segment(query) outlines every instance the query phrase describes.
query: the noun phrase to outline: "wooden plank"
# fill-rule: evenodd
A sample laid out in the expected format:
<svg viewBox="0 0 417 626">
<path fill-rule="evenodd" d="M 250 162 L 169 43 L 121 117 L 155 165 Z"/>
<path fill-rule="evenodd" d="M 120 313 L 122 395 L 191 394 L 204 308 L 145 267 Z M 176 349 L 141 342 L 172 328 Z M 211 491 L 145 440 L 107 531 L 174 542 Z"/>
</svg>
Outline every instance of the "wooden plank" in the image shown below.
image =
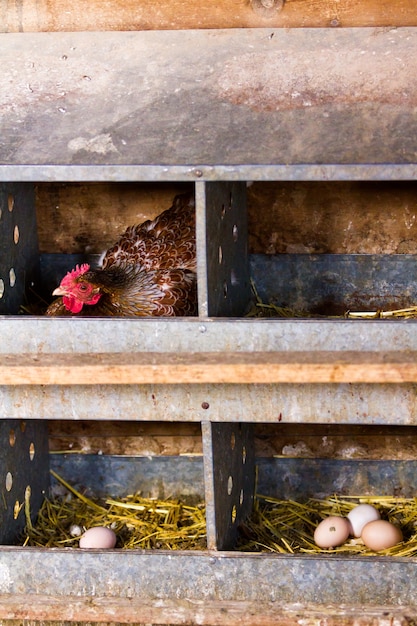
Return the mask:
<svg viewBox="0 0 417 626">
<path fill-rule="evenodd" d="M 227 0 L 220 0 L 215 3 L 195 3 L 182 0 L 171 0 L 156 3 L 151 0 L 143 0 L 139 3 L 132 0 L 108 0 L 104 3 L 96 0 L 86 3 L 81 0 L 53 0 L 23 0 L 19 2 L 7 2 L 2 4 L 0 28 L 3 32 L 117 30 L 137 30 L 203 28 L 288 27 L 365 26 L 404 26 L 417 25 L 417 17 L 414 0 L 287 0 L 284 4 L 278 1 L 271 7 L 269 2 L 236 0 L 232 4 Z"/>
<path fill-rule="evenodd" d="M 312 254 L 325 253 L 345 254 L 354 253 L 370 254 L 417 253 L 417 223 L 412 209 L 417 193 L 417 181 L 389 182 L 334 182 L 257 182 L 248 187 L 247 194 L 249 226 L 249 246 L 252 253 L 259 254 L 308 253 Z M 169 206 L 175 194 L 193 189 L 191 185 L 139 183 L 38 183 L 35 190 L 40 254 L 49 253 L 100 254 L 114 243 L 127 226 L 152 218 Z"/>
<path fill-rule="evenodd" d="M 83 623 L 138 624 L 138 615 L 142 624 L 199 624 L 203 626 L 264 626 L 297 626 L 301 623 L 305 626 L 314 626 L 325 621 L 327 626 L 404 626 L 410 623 L 407 616 L 415 615 L 415 608 L 406 606 L 326 605 L 283 605 L 275 602 L 239 601 L 234 600 L 222 601 L 203 599 L 190 601 L 186 599 L 158 600 L 153 603 L 126 597 L 94 597 L 80 598 L 72 596 L 59 597 L 29 594 L 17 594 L 10 596 L 0 595 L 0 625 L 5 626 L 20 626 L 23 620 L 38 620 L 45 626 L 65 626 L 69 621 Z M 8 620 L 19 620 L 12 623 Z"/>
<path fill-rule="evenodd" d="M 198 455 L 202 454 L 201 428 L 199 423 L 167 422 L 154 422 L 82 421 L 52 420 L 48 422 L 49 438 L 49 448 L 52 453 L 72 453 L 110 455 L 148 456 Z"/>
<path fill-rule="evenodd" d="M 372 459 L 411 460 L 417 459 L 417 432 L 415 426 L 399 426 L 327 424 L 286 423 L 282 421 L 274 424 L 255 424 L 255 451 L 257 457 L 270 458 L 276 456 L 291 458 Z M 73 453 L 101 455 L 168 456 L 177 455 L 202 455 L 200 424 L 191 422 L 155 422 L 60 420 L 48 420 L 49 448 L 52 454 Z"/>
<path fill-rule="evenodd" d="M 253 179 L 252 175 L 268 180 L 277 176 L 322 178 L 326 176 L 398 178 L 415 170 L 416 136 L 414 131 L 417 96 L 417 29 L 284 29 L 273 31 L 266 29 L 248 29 L 85 33 L 12 33 L 0 35 L 0 105 L 1 109 L 0 179 L 67 180 L 97 180 L 97 176 L 113 180 L 142 179 L 164 180 Z"/>
<path fill-rule="evenodd" d="M 180 193 L 190 192 L 194 189 L 191 184 L 171 183 L 114 183 L 108 182 L 87 184 L 69 183 L 38 184 L 35 189 L 39 244 L 40 252 L 59 253 L 79 253 L 100 254 L 115 243 L 128 226 L 153 219 L 164 210 L 170 207 L 174 196 Z"/>
<path fill-rule="evenodd" d="M 307 352 L 274 352 L 196 353 L 182 354 L 166 353 L 56 354 L 40 354 L 2 355 L 0 367 L 0 379 L 3 385 L 103 385 L 214 383 L 392 383 L 417 382 L 417 352 L 355 352 L 351 351 L 335 352 L 327 351 Z"/>
<path fill-rule="evenodd" d="M 417 226 L 415 213 L 412 209 L 417 193 L 417 181 L 395 182 L 266 182 L 254 182 L 248 189 L 249 244 L 252 253 L 259 254 L 266 253 L 270 255 L 298 253 L 307 254 L 399 254 L 416 253 Z M 38 221 L 46 220 L 52 206 L 50 199 L 49 205 L 45 202 L 46 215 L 39 214 Z M 69 201 L 62 197 L 62 212 L 70 213 Z M 52 239 L 52 231 L 44 234 Z M 68 232 L 61 237 L 68 237 L 72 233 Z M 50 241 L 51 251 L 54 244 Z M 69 219 L 63 215 L 61 219 Z"/>
<path fill-rule="evenodd" d="M 269 458 L 273 457 L 301 459 L 364 460 L 387 460 L 414 461 L 417 457 L 417 431 L 415 426 L 388 426 L 341 424 L 308 424 L 304 423 L 290 424 L 282 422 L 278 424 L 255 424 L 255 449 L 257 457 Z M 368 416 L 363 416 L 365 423 Z"/>
</svg>

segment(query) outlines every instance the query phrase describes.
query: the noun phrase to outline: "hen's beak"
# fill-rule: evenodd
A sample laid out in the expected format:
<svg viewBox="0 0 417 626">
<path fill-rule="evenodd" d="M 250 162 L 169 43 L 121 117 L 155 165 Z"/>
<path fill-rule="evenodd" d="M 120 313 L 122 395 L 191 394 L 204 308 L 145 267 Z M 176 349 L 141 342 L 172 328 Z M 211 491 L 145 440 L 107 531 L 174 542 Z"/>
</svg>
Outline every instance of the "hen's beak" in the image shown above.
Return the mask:
<svg viewBox="0 0 417 626">
<path fill-rule="evenodd" d="M 57 287 L 52 293 L 53 296 L 62 296 L 66 295 L 66 291 L 61 287 Z"/>
</svg>

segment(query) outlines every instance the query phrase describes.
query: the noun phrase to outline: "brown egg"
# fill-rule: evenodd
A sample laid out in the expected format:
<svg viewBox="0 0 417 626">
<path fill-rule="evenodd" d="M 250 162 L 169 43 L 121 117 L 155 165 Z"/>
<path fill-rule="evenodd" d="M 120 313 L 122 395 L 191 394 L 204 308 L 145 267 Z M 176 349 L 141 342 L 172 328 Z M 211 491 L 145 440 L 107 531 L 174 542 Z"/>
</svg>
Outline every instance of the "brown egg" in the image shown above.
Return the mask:
<svg viewBox="0 0 417 626">
<path fill-rule="evenodd" d="M 365 525 L 362 531 L 361 537 L 365 545 L 371 550 L 378 551 L 390 548 L 401 542 L 403 539 L 403 534 L 401 530 L 386 520 L 376 520 Z"/>
<path fill-rule="evenodd" d="M 337 516 L 331 516 L 326 518 L 319 523 L 314 533 L 314 540 L 317 546 L 324 548 L 332 548 L 343 544 L 349 536 L 350 532 L 350 523 L 346 518 Z"/>
</svg>

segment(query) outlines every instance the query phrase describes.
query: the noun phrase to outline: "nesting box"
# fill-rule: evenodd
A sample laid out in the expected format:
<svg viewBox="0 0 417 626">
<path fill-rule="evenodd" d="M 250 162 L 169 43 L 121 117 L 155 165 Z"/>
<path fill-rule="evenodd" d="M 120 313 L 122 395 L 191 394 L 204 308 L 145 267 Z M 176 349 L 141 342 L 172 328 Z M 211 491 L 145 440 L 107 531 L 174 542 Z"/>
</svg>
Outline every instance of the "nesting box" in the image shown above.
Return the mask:
<svg viewBox="0 0 417 626">
<path fill-rule="evenodd" d="M 31 34 L 3 36 L 0 55 L 8 88 L 4 124 L 12 129 L 1 157 L 0 280 L 2 492 L 0 587 L 0 617 L 7 619 L 98 621 L 180 623 L 273 623 L 281 615 L 296 620 L 314 607 L 349 607 L 379 616 L 382 604 L 395 613 L 400 605 L 416 610 L 414 559 L 248 554 L 234 551 L 239 524 L 252 512 L 257 466 L 262 491 L 290 498 L 334 492 L 341 485 L 332 472 L 351 477 L 342 484 L 344 494 L 365 486 L 368 493 L 385 491 L 410 496 L 415 490 L 415 462 L 339 463 L 273 458 L 261 461 L 255 458 L 255 426 L 271 424 L 277 437 L 283 424 L 414 426 L 417 336 L 414 321 L 327 319 L 262 319 L 245 317 L 252 301 L 251 276 L 266 301 L 274 300 L 287 307 L 311 305 L 311 313 L 339 313 L 343 303 L 361 304 L 376 291 L 384 298 L 371 303 L 378 308 L 384 303 L 412 304 L 416 282 L 409 269 L 415 257 L 390 260 L 378 258 L 255 258 L 249 255 L 247 209 L 248 181 L 386 181 L 416 179 L 414 120 L 417 31 L 411 27 L 394 30 L 278 30 Z M 51 261 L 38 253 L 34 184 L 46 182 L 185 182 L 195 191 L 199 316 L 191 319 L 57 319 L 19 314 L 29 291 L 51 280 Z M 202 552 L 88 551 L 12 547 L 24 524 L 26 503 L 33 517 L 49 487 L 49 461 L 69 479 L 99 494 L 114 490 L 110 495 L 163 483 L 169 491 L 202 496 L 206 504 L 207 550 Z M 201 423 L 202 458 L 123 463 L 97 454 L 94 459 L 47 455 L 47 425 L 50 420 Z M 60 260 L 63 271 L 74 263 L 73 256 Z"/>
</svg>

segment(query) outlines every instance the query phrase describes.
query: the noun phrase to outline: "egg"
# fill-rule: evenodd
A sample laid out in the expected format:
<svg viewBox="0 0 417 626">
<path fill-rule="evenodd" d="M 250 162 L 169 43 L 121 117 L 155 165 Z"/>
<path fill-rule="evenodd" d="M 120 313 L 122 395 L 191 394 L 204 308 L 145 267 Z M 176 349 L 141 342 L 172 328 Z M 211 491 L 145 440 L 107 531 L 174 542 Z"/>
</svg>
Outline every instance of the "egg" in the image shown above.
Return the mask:
<svg viewBox="0 0 417 626">
<path fill-rule="evenodd" d="M 314 540 L 317 546 L 321 548 L 332 548 L 343 544 L 349 536 L 351 528 L 349 522 L 346 518 L 338 516 L 330 516 L 321 521 L 314 531 Z"/>
<path fill-rule="evenodd" d="M 72 537 L 78 537 L 82 535 L 83 533 L 83 531 L 79 525 L 74 524 L 70 526 L 69 532 Z"/>
<path fill-rule="evenodd" d="M 104 527 L 92 527 L 85 532 L 80 538 L 79 543 L 79 548 L 93 548 L 110 549 L 115 547 L 117 539 L 116 534 L 110 528 Z"/>
<path fill-rule="evenodd" d="M 371 505 L 367 504 L 360 504 L 353 509 L 348 513 L 347 517 L 351 525 L 351 534 L 357 537 L 361 537 L 362 530 L 367 523 L 380 519 L 380 515 L 378 510 Z"/>
<path fill-rule="evenodd" d="M 378 551 L 390 548 L 401 542 L 403 539 L 403 533 L 399 528 L 387 521 L 379 519 L 381 520 L 372 521 L 365 525 L 362 531 L 361 537 L 366 547 L 374 551 Z"/>
</svg>

